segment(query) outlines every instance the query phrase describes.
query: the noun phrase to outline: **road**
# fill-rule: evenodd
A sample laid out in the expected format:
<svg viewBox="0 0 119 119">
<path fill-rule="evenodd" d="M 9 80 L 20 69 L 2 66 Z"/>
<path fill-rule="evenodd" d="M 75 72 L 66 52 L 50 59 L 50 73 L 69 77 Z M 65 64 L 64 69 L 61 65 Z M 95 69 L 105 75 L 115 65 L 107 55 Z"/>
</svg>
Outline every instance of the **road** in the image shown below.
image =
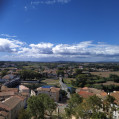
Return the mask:
<svg viewBox="0 0 119 119">
<path fill-rule="evenodd" d="M 67 97 L 70 98 L 70 91 L 69 93 L 68 88 L 66 84 L 64 83 L 63 82 L 63 78 L 61 77 L 59 77 L 59 82 L 62 90 L 65 90 L 67 93 Z"/>
</svg>

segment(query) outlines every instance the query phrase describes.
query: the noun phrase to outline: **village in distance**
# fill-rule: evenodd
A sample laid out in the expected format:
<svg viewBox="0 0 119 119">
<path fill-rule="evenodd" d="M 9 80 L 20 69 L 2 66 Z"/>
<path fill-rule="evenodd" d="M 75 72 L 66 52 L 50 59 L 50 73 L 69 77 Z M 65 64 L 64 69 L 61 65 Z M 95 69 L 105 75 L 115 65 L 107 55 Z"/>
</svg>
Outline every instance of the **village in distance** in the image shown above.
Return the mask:
<svg viewBox="0 0 119 119">
<path fill-rule="evenodd" d="M 0 88 L 1 86 L 0 93 L 0 119 L 119 119 L 119 111 L 118 107 L 119 103 L 119 63 L 89 63 L 81 62 L 83 63 L 77 62 L 45 62 L 10 62 L 0 61 Z"/>
</svg>

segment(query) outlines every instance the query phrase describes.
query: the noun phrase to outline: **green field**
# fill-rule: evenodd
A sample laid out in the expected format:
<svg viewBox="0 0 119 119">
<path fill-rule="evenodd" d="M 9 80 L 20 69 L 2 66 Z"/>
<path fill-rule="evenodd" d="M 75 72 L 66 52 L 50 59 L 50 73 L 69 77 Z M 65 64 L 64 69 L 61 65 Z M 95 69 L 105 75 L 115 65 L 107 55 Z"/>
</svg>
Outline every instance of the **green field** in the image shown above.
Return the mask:
<svg viewBox="0 0 119 119">
<path fill-rule="evenodd" d="M 71 84 L 71 80 L 75 80 L 73 81 L 77 80 L 73 78 L 64 78 L 63 80 L 65 84 L 69 87 L 73 87 Z"/>
</svg>

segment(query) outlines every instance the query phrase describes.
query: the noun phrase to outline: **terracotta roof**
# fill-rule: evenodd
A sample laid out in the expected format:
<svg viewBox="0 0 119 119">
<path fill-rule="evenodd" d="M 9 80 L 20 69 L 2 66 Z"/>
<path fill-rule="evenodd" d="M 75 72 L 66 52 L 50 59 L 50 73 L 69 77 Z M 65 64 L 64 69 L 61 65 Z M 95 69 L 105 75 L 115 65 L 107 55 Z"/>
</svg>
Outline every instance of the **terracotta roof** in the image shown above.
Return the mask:
<svg viewBox="0 0 119 119">
<path fill-rule="evenodd" d="M 107 96 L 107 93 L 105 92 L 101 92 L 100 95 L 103 96 Z"/>
<path fill-rule="evenodd" d="M 106 92 L 102 92 L 95 95 L 102 99 L 104 100 L 104 98 L 105 100 L 108 94 Z"/>
<path fill-rule="evenodd" d="M 60 88 L 50 87 L 52 88 L 45 88 L 39 87 L 41 88 L 37 88 L 37 91 L 42 91 L 55 92 L 59 92 L 60 90 Z"/>
<path fill-rule="evenodd" d="M 12 91 L 7 91 L 9 92 L 0 92 L 0 97 L 5 96 L 12 96 L 16 94 Z"/>
<path fill-rule="evenodd" d="M 8 114 L 8 112 L 4 111 L 0 111 L 0 115 L 3 116 L 5 116 L 5 118 Z"/>
<path fill-rule="evenodd" d="M 85 88 L 81 88 L 84 90 L 88 90 L 88 87 L 83 87 Z"/>
<path fill-rule="evenodd" d="M 85 92 L 87 92 L 91 94 L 94 94 L 103 99 L 107 96 L 107 93 L 102 90 L 97 89 L 93 88 L 83 87 L 85 88 L 80 88 L 76 89 L 76 93 Z"/>
<path fill-rule="evenodd" d="M 2 103 L 0 103 L 0 108 L 4 109 L 8 111 L 11 109 L 6 105 L 5 105 Z"/>
<path fill-rule="evenodd" d="M 27 87 L 23 85 L 19 85 L 19 89 L 21 90 L 25 89 L 29 90 L 29 88 L 27 88 Z"/>
<path fill-rule="evenodd" d="M 7 106 L 11 109 L 12 109 L 18 104 L 22 101 L 21 100 L 19 96 L 13 96 L 11 97 L 3 103 L 3 104 Z"/>
<path fill-rule="evenodd" d="M 77 93 L 84 98 L 88 98 L 89 96 L 93 96 L 94 94 L 90 92 L 85 91 L 81 91 Z"/>
<path fill-rule="evenodd" d="M 50 91 L 50 88 L 45 88 L 39 87 L 41 88 L 37 88 L 37 91 Z"/>
<path fill-rule="evenodd" d="M 114 101 L 118 104 L 116 105 L 119 105 L 119 91 L 115 91 L 115 92 L 109 94 L 112 96 L 117 100 Z"/>
<path fill-rule="evenodd" d="M 51 92 L 59 92 L 60 90 L 60 88 L 51 87 L 50 90 L 51 88 Z"/>
<path fill-rule="evenodd" d="M 1 91 L 8 92 L 9 91 L 18 92 L 18 89 L 16 88 L 1 88 Z"/>
<path fill-rule="evenodd" d="M 27 99 L 23 96 L 17 95 L 14 96 L 16 97 L 23 101 L 25 99 Z"/>
</svg>

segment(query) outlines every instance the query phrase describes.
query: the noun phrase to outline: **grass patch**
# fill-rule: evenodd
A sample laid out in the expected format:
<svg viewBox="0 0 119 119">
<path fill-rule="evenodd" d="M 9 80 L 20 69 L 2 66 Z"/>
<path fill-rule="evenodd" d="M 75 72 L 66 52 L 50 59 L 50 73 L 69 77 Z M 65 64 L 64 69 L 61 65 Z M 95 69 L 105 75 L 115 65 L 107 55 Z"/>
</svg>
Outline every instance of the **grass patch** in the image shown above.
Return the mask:
<svg viewBox="0 0 119 119">
<path fill-rule="evenodd" d="M 42 80 L 41 83 L 41 84 L 50 85 L 56 86 L 59 87 L 60 85 L 59 84 L 59 80 L 57 79 L 44 79 L 46 80 Z"/>
<path fill-rule="evenodd" d="M 65 78 L 63 79 L 64 83 L 69 84 L 71 84 L 71 80 L 75 80 L 73 81 L 77 80 L 73 78 Z"/>
</svg>

